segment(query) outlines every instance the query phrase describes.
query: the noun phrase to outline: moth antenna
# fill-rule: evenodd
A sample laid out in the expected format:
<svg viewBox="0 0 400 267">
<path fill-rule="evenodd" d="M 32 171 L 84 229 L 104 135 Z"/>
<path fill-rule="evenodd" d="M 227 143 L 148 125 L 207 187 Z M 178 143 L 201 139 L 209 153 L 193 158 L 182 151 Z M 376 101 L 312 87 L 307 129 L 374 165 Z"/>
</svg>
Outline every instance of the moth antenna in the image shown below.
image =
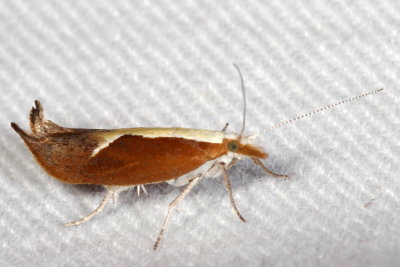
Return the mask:
<svg viewBox="0 0 400 267">
<path fill-rule="evenodd" d="M 307 113 L 288 120 L 281 122 L 278 123 L 269 128 L 264 130 L 263 132 L 268 132 L 272 130 L 273 129 L 278 128 L 285 125 L 293 122 L 307 117 L 315 114 L 325 110 L 330 109 L 345 103 L 351 102 L 370 95 L 375 94 L 379 92 L 385 90 L 382 88 L 377 90 L 373 91 L 354 97 L 344 100 L 338 102 L 315 110 Z"/>
<path fill-rule="evenodd" d="M 242 122 L 242 126 L 239 136 L 240 139 L 242 137 L 244 132 L 246 119 L 246 112 L 247 108 L 246 103 L 246 95 L 245 91 L 244 80 L 241 72 L 238 66 L 234 63 L 233 65 L 236 69 L 239 75 L 241 83 L 242 94 L 243 98 L 243 107 Z"/>
</svg>

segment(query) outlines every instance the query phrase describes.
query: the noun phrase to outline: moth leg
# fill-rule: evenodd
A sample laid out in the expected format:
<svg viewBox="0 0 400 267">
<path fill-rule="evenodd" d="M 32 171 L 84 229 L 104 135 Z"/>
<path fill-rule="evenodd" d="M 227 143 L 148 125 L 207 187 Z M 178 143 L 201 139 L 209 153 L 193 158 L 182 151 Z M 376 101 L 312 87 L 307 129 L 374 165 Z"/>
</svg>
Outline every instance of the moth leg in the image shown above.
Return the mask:
<svg viewBox="0 0 400 267">
<path fill-rule="evenodd" d="M 140 185 L 141 188 L 146 195 L 148 195 L 148 194 L 147 190 L 146 190 L 144 185 Z"/>
<path fill-rule="evenodd" d="M 160 242 L 164 232 L 166 228 L 172 211 L 177 204 L 186 196 L 197 183 L 202 176 L 200 175 L 191 180 L 184 190 L 176 197 L 174 201 L 173 201 L 169 204 L 169 208 L 160 232 L 156 241 L 153 247 L 154 250 L 156 250 Z"/>
<path fill-rule="evenodd" d="M 137 187 L 137 194 L 139 198 L 140 195 L 140 185 L 137 185 L 136 189 Z"/>
<path fill-rule="evenodd" d="M 222 131 L 224 134 L 227 129 L 229 125 L 228 121 L 223 128 Z"/>
<path fill-rule="evenodd" d="M 264 170 L 267 173 L 275 177 L 280 178 L 288 178 L 289 176 L 287 175 L 277 174 L 273 172 L 263 165 L 263 164 L 258 158 L 252 157 L 251 157 L 254 163 Z"/>
<path fill-rule="evenodd" d="M 230 163 L 226 166 L 226 169 L 228 169 L 236 164 L 239 160 L 238 158 L 233 158 Z"/>
<path fill-rule="evenodd" d="M 246 221 L 240 213 L 237 208 L 234 200 L 232 190 L 230 181 L 228 176 L 227 169 L 225 165 L 226 164 L 222 162 L 220 165 L 221 167 L 224 180 L 224 182 L 226 186 L 231 203 L 232 207 L 237 215 L 238 215 L 239 219 L 243 221 L 243 222 L 247 222 Z"/>
<path fill-rule="evenodd" d="M 101 213 L 104 208 L 112 197 L 115 202 L 117 199 L 118 194 L 122 191 L 117 189 L 119 188 L 117 187 L 106 187 L 107 191 L 103 199 L 98 207 L 90 213 L 84 217 L 78 220 L 74 221 L 64 224 L 64 226 L 75 226 L 83 223 L 88 221 L 92 218 L 99 213 Z"/>
<path fill-rule="evenodd" d="M 137 193 L 139 197 L 140 195 L 140 191 L 143 190 L 143 192 L 147 195 L 148 195 L 147 191 L 144 186 L 145 185 L 138 185 L 136 186 L 137 188 Z"/>
</svg>

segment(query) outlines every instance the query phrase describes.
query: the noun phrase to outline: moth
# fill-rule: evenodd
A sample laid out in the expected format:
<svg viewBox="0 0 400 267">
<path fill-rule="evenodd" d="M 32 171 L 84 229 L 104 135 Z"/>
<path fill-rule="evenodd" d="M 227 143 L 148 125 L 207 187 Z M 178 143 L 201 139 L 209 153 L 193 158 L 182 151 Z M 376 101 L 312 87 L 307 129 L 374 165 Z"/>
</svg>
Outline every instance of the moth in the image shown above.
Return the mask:
<svg viewBox="0 0 400 267">
<path fill-rule="evenodd" d="M 277 174 L 266 167 L 261 160 L 267 158 L 268 154 L 261 148 L 254 144 L 254 136 L 244 136 L 246 109 L 246 103 L 243 77 L 239 68 L 234 65 L 239 74 L 240 78 L 244 104 L 242 128 L 239 134 L 226 132 L 228 124 L 220 131 L 192 129 L 188 128 L 136 128 L 114 129 L 92 129 L 70 128 L 63 127 L 45 118 L 41 103 L 37 99 L 30 113 L 30 132 L 24 130 L 15 123 L 11 122 L 11 127 L 19 134 L 40 165 L 48 174 L 65 183 L 72 184 L 94 184 L 104 186 L 107 192 L 97 208 L 82 218 L 65 224 L 65 226 L 75 226 L 88 221 L 101 212 L 110 200 L 116 201 L 120 192 L 136 187 L 139 193 L 141 189 L 145 190 L 143 185 L 165 182 L 175 186 L 186 186 L 170 205 L 160 232 L 152 249 L 157 249 L 169 221 L 171 213 L 176 206 L 202 178 L 213 178 L 222 176 L 233 209 L 242 222 L 246 221 L 236 207 L 227 170 L 240 160 L 244 158 L 249 158 L 258 166 L 268 174 L 282 179 L 289 176 Z M 277 127 L 323 110 L 382 90 L 375 91 L 322 108 L 277 125 Z"/>
</svg>

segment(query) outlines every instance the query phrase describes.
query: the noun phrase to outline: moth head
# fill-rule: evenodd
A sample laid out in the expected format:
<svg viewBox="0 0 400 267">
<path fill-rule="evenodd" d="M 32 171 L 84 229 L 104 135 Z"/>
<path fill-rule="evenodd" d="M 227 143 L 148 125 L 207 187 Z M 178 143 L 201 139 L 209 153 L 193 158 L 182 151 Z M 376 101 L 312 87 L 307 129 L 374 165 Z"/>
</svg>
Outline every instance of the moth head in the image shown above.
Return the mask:
<svg viewBox="0 0 400 267">
<path fill-rule="evenodd" d="M 225 142 L 227 151 L 231 153 L 237 154 L 240 156 L 246 156 L 260 158 L 267 158 L 268 154 L 261 149 L 261 148 L 254 145 L 253 144 L 255 136 L 241 136 L 237 138 L 228 139 L 227 138 Z"/>
</svg>

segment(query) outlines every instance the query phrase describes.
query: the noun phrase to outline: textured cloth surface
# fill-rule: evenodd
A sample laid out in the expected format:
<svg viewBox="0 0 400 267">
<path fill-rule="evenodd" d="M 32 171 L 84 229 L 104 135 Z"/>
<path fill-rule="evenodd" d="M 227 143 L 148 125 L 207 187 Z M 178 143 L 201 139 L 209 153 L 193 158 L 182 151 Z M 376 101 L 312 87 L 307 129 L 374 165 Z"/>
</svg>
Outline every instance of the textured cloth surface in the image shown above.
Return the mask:
<svg viewBox="0 0 400 267">
<path fill-rule="evenodd" d="M 119 266 L 398 266 L 400 259 L 400 199 L 399 94 L 400 80 L 400 1 L 293 0 L 277 1 L 182 1 L 84 0 L 76 1 L 28 0 L 0 0 L 0 131 L 0 266 Z M 48 118 L 63 126 L 89 128 L 115 128 L 149 126 L 170 126 L 220 130 L 227 121 L 232 132 L 239 132 L 241 125 L 242 100 L 238 76 L 231 63 L 240 65 L 246 83 L 248 112 L 246 134 L 258 133 L 276 123 L 341 100 L 380 88 L 385 88 L 384 92 L 259 135 L 257 141 L 270 155 L 265 164 L 274 171 L 291 175 L 289 179 L 277 179 L 266 175 L 249 160 L 242 161 L 229 171 L 238 208 L 248 222 L 243 224 L 233 212 L 221 178 L 202 180 L 178 207 L 157 252 L 151 251 L 169 204 L 182 189 L 165 184 L 147 185 L 148 196 L 131 191 L 122 193 L 116 205 L 109 204 L 101 214 L 88 223 L 67 229 L 62 224 L 80 217 L 97 207 L 105 192 L 102 187 L 65 185 L 43 172 L 9 124 L 12 120 L 27 129 L 29 111 L 35 99 L 41 100 Z"/>
</svg>

